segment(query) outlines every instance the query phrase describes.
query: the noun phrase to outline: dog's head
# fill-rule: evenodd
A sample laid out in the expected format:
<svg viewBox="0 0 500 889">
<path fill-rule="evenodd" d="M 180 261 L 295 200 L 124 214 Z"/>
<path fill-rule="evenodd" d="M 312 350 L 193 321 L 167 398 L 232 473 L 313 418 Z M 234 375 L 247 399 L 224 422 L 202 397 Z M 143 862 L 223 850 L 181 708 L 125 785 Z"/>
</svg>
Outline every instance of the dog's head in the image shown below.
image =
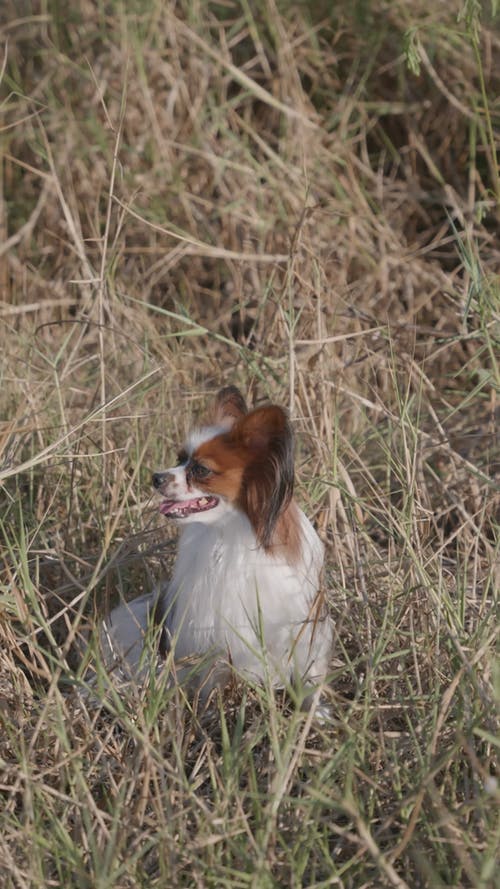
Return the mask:
<svg viewBox="0 0 500 889">
<path fill-rule="evenodd" d="M 288 505 L 293 494 L 294 464 L 293 434 L 285 411 L 276 405 L 267 405 L 248 412 L 242 394 L 233 386 L 222 389 L 217 395 L 210 417 L 210 423 L 192 432 L 178 456 L 176 467 L 153 474 L 153 485 L 163 498 L 159 510 L 166 516 L 180 522 L 213 522 L 232 509 L 241 510 L 247 515 L 254 530 L 259 544 L 266 549 L 270 546 L 277 521 Z"/>
</svg>

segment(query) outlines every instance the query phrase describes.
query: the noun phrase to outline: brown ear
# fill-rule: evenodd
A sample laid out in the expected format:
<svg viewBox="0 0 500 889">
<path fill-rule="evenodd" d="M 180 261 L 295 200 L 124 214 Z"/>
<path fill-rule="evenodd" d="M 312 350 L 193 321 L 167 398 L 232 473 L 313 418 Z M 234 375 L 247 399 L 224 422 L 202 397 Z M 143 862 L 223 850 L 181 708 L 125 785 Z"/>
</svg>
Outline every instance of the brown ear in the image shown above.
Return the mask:
<svg viewBox="0 0 500 889">
<path fill-rule="evenodd" d="M 247 408 L 244 399 L 239 390 L 234 386 L 229 386 L 221 389 L 216 396 L 212 414 L 212 420 L 215 425 L 224 425 L 230 428 L 237 421 L 247 414 Z"/>
<path fill-rule="evenodd" d="M 267 405 L 255 409 L 243 417 L 239 422 L 234 434 L 246 448 L 256 452 L 266 448 L 287 436 L 291 436 L 291 431 L 286 413 L 282 408 L 275 405 Z"/>
<path fill-rule="evenodd" d="M 278 406 L 271 405 L 256 409 L 239 420 L 230 434 L 232 439 L 244 449 L 246 456 L 246 466 L 243 473 L 240 497 L 240 505 L 248 516 L 256 534 L 259 544 L 267 550 L 272 544 L 276 523 L 290 502 L 293 493 L 294 477 L 294 448 L 293 433 L 286 413 Z"/>
</svg>

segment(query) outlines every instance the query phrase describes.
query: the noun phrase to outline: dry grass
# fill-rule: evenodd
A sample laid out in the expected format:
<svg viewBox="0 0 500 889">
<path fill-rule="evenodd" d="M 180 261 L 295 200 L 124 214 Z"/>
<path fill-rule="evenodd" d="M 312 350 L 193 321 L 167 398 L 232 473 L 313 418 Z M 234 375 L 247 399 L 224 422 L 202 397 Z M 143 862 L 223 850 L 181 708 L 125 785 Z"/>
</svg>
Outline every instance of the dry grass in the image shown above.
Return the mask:
<svg viewBox="0 0 500 889">
<path fill-rule="evenodd" d="M 3 2 L 0 217 L 0 534 L 0 789 L 0 875 L 6 889 L 166 887 L 490 887 L 498 884 L 499 804 L 498 755 L 499 419 L 500 355 L 498 121 L 500 39 L 488 4 L 442 2 L 331 4 L 169 1 L 68 5 L 7 2 Z M 268 690 L 243 689 L 202 715 L 157 676 L 138 701 L 131 693 L 100 710 L 80 700 L 75 640 L 81 629 L 119 597 L 136 595 L 167 570 L 176 543 L 150 503 L 150 470 L 168 463 L 175 445 L 216 387 L 229 381 L 240 385 L 254 401 L 271 398 L 289 407 L 299 439 L 298 495 L 328 546 L 326 582 L 337 629 L 330 695 L 334 724 L 320 727 Z"/>
</svg>

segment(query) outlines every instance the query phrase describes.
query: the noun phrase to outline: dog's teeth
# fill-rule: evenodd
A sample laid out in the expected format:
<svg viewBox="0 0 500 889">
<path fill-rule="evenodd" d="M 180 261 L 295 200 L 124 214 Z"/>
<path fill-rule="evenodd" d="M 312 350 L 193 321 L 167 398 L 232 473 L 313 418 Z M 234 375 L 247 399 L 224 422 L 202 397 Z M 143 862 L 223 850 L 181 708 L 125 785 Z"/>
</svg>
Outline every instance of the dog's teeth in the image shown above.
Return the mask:
<svg viewBox="0 0 500 889">
<path fill-rule="evenodd" d="M 208 502 L 206 497 L 203 497 L 199 499 L 199 504 L 202 506 L 206 505 L 207 501 Z"/>
</svg>

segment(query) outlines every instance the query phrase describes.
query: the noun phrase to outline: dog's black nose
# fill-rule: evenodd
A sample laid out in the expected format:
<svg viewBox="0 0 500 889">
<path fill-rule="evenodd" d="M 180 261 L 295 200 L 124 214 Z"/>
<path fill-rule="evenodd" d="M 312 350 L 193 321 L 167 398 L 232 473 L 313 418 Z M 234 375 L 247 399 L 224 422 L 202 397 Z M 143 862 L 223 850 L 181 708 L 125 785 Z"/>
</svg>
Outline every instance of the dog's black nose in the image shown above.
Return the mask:
<svg viewBox="0 0 500 889">
<path fill-rule="evenodd" d="M 164 480 L 164 475 L 166 474 L 159 472 L 153 474 L 152 479 L 152 483 L 154 488 L 159 489 L 161 486 Z"/>
</svg>

